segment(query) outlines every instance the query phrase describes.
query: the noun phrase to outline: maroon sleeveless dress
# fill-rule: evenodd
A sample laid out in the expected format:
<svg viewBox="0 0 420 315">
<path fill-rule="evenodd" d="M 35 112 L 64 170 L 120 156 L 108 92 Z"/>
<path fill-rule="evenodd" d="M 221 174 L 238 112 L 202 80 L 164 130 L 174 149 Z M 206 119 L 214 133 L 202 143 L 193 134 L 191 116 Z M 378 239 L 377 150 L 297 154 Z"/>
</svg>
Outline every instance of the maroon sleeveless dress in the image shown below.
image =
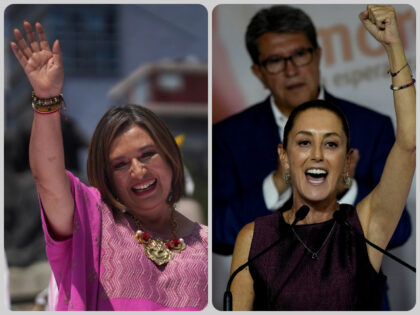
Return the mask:
<svg viewBox="0 0 420 315">
<path fill-rule="evenodd" d="M 279 239 L 280 243 L 250 264 L 250 272 L 254 282 L 255 299 L 254 304 L 254 310 L 380 310 L 381 301 L 385 292 L 386 277 L 381 272 L 377 273 L 370 263 L 365 242 L 346 227 L 337 223 L 332 219 L 322 223 L 294 226 L 295 231 L 301 241 L 299 241 L 289 225 L 285 222 L 281 213 L 276 213 L 256 219 L 252 243 L 249 258 L 253 257 Z M 347 220 L 358 232 L 362 230 L 355 208 L 349 205 L 339 205 L 347 214 Z M 302 245 L 302 240 L 312 252 L 316 252 L 322 247 L 318 254 L 318 259 L 313 259 L 311 252 Z"/>
</svg>

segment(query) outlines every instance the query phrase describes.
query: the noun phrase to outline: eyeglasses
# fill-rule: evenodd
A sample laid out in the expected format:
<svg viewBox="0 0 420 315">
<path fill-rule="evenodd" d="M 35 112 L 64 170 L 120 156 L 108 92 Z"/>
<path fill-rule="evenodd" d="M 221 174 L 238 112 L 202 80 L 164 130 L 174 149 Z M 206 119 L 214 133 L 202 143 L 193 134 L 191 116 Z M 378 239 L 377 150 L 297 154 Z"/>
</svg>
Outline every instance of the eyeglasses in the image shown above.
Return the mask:
<svg viewBox="0 0 420 315">
<path fill-rule="evenodd" d="M 292 60 L 291 61 L 295 67 L 300 67 L 309 64 L 312 60 L 313 53 L 314 49 L 312 48 L 301 48 L 288 57 L 281 57 L 277 55 L 273 55 L 262 61 L 259 63 L 271 74 L 276 74 L 281 72 L 285 70 L 286 64 L 288 60 Z"/>
</svg>

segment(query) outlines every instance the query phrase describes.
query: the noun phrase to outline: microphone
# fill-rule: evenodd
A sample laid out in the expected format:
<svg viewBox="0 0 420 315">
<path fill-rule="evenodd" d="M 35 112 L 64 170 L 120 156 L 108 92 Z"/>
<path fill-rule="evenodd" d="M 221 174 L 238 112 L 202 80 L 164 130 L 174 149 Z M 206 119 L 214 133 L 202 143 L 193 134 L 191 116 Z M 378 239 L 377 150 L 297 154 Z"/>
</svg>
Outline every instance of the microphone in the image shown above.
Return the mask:
<svg viewBox="0 0 420 315">
<path fill-rule="evenodd" d="M 298 222 L 304 219 L 307 215 L 309 211 L 310 210 L 308 206 L 304 205 L 296 212 L 295 219 L 292 224 L 291 227 L 294 227 L 297 223 Z"/>
<path fill-rule="evenodd" d="M 226 290 L 224 294 L 223 311 L 232 311 L 232 295 L 230 290 L 231 284 L 233 280 L 238 273 L 244 269 L 252 262 L 271 249 L 280 242 L 280 238 L 255 256 L 242 265 L 237 268 L 230 276 L 228 281 Z M 309 211 L 309 207 L 303 204 L 296 213 L 295 218 L 291 226 L 292 227 L 296 225 L 300 221 L 304 219 L 307 215 Z"/>
<path fill-rule="evenodd" d="M 410 265 L 399 258 L 390 253 L 384 249 L 373 243 L 364 237 L 365 236 L 358 231 L 359 230 L 354 229 L 352 225 L 347 221 L 347 216 L 344 210 L 338 210 L 334 212 L 333 217 L 336 221 L 338 223 L 347 227 L 350 231 L 355 233 L 358 237 L 362 238 L 365 242 L 379 251 L 389 257 L 406 267 L 414 272 L 416 272 L 416 268 Z"/>
</svg>

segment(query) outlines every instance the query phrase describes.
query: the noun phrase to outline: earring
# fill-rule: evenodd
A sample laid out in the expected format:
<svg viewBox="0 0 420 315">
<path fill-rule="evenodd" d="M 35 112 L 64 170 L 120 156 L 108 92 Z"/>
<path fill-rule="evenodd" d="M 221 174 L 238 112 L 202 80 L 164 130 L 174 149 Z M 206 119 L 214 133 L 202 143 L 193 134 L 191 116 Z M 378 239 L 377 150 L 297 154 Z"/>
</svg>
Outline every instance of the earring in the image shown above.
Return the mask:
<svg viewBox="0 0 420 315">
<path fill-rule="evenodd" d="M 122 209 L 119 209 L 123 214 L 127 212 L 128 211 L 124 208 L 120 208 Z M 120 198 L 116 198 L 116 201 L 122 205 L 123 205 L 119 199 Z"/>
<path fill-rule="evenodd" d="M 167 199 L 168 203 L 172 203 L 171 202 L 173 198 L 173 191 L 171 186 L 171 188 Z"/>
<path fill-rule="evenodd" d="M 343 178 L 344 180 L 344 184 L 346 189 L 349 189 L 350 188 L 352 184 L 352 180 L 348 173 L 346 173 Z"/>
<path fill-rule="evenodd" d="M 287 185 L 291 184 L 291 177 L 289 169 L 288 171 L 287 169 L 286 173 L 285 173 L 283 178 L 286 184 L 289 184 Z"/>
</svg>

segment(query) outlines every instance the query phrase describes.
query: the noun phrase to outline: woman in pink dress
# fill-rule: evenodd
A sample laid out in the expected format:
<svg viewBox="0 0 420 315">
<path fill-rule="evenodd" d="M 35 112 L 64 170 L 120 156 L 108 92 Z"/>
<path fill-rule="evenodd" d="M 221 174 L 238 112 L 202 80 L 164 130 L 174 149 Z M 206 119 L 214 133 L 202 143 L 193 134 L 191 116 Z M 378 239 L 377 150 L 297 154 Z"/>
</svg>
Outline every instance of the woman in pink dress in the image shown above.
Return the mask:
<svg viewBox="0 0 420 315">
<path fill-rule="evenodd" d="M 47 254 L 58 290 L 55 302 L 55 310 L 201 310 L 207 305 L 207 267 L 207 227 L 191 221 L 177 211 L 174 205 L 184 193 L 184 167 L 179 150 L 173 137 L 161 119 L 148 109 L 134 104 L 114 107 L 107 111 L 98 124 L 91 140 L 88 159 L 88 176 L 91 186 L 87 186 L 65 168 L 60 119 L 60 112 L 63 102 L 62 88 L 64 81 L 62 53 L 57 39 L 50 48 L 41 23 L 35 24 L 38 41 L 30 23 L 25 21 L 23 27 L 26 34 L 26 40 L 18 29 L 14 29 L 15 42 L 11 42 L 11 48 L 26 74 L 33 89 L 32 102 L 34 113 L 29 152 L 31 169 L 38 189 Z"/>
</svg>

